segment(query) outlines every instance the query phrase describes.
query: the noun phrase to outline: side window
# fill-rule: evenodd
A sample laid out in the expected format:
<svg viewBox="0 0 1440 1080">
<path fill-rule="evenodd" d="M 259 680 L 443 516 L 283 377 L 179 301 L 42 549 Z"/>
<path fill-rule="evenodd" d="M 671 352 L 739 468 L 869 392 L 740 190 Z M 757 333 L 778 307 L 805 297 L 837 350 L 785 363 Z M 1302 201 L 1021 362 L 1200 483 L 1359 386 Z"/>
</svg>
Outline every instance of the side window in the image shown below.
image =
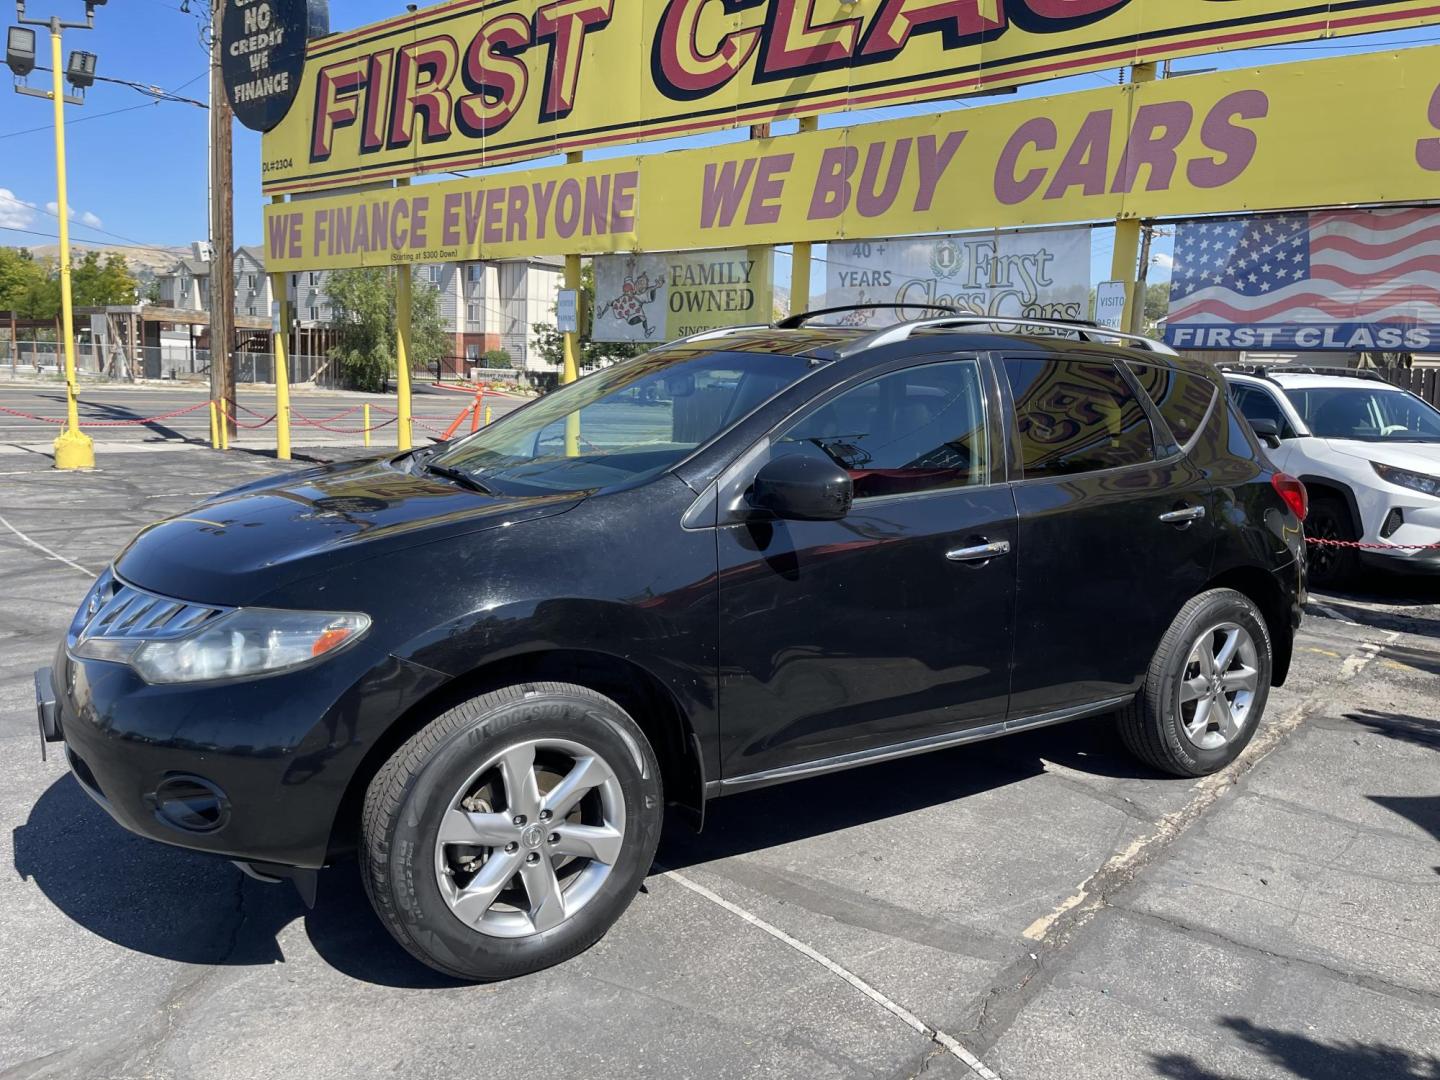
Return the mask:
<svg viewBox="0 0 1440 1080">
<path fill-rule="evenodd" d="M 989 452 L 983 389 L 977 362 L 969 360 L 935 363 L 891 373 L 851 389 L 803 417 L 775 441 L 775 454 L 824 454 L 845 468 L 854 482 L 856 499 L 978 485 L 987 481 Z"/>
<path fill-rule="evenodd" d="M 1166 367 L 1130 362 L 1129 367 L 1161 414 L 1179 446 L 1187 446 L 1200 430 L 1217 394 L 1217 389 L 1214 383 L 1200 375 Z"/>
<path fill-rule="evenodd" d="M 1144 409 L 1114 364 L 1106 361 L 1009 358 L 1003 364 L 1012 389 L 1025 478 L 1049 477 L 1104 470 L 1156 460 L 1155 436 Z"/>
<path fill-rule="evenodd" d="M 1254 421 L 1260 419 L 1275 421 L 1283 438 L 1294 437 L 1295 433 L 1293 426 L 1289 424 L 1277 399 L 1267 390 L 1246 386 L 1235 386 L 1234 391 L 1236 404 L 1247 421 Z"/>
</svg>

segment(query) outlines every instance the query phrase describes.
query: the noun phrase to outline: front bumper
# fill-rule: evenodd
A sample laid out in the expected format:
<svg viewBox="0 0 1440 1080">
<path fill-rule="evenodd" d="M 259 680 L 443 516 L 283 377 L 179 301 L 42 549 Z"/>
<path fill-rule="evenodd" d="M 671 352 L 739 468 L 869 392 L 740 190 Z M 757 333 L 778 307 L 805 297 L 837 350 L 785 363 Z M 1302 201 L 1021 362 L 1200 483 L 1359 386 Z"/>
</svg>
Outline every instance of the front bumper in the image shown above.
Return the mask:
<svg viewBox="0 0 1440 1080">
<path fill-rule="evenodd" d="M 438 673 L 388 656 L 366 657 L 361 649 L 339 656 L 331 663 L 283 675 L 222 684 L 150 686 L 124 664 L 72 659 L 61 646 L 52 671 L 56 728 L 77 781 L 122 827 L 153 840 L 247 862 L 318 869 L 327 861 L 338 810 L 370 750 L 399 714 L 444 680 Z"/>
</svg>

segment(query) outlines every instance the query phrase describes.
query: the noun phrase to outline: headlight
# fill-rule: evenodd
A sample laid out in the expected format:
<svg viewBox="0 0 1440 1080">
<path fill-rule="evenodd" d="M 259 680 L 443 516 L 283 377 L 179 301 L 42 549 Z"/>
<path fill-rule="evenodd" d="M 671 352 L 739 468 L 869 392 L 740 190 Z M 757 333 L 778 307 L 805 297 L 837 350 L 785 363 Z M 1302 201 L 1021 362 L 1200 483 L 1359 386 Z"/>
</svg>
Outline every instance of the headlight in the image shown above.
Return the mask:
<svg viewBox="0 0 1440 1080">
<path fill-rule="evenodd" d="M 1415 490 L 1433 496 L 1440 497 L 1440 477 L 1417 473 L 1376 462 L 1371 462 L 1373 468 L 1380 477 L 1390 483 Z"/>
<path fill-rule="evenodd" d="M 360 638 L 371 624 L 368 616 L 360 613 L 335 613 L 255 608 L 240 608 L 207 622 L 186 636 L 166 638 L 124 637 L 83 639 L 73 650 L 78 657 L 127 663 L 149 683 L 198 682 L 270 674 L 301 667 L 332 655 Z"/>
</svg>

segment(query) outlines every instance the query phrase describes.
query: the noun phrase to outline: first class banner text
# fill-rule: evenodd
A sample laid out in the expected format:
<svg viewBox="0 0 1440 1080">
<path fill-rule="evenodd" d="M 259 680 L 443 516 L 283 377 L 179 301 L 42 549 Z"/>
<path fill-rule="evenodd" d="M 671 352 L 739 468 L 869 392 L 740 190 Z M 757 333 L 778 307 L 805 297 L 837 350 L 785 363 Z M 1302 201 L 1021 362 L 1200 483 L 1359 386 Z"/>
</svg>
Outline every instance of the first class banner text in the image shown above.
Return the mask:
<svg viewBox="0 0 1440 1080">
<path fill-rule="evenodd" d="M 805 115 L 950 97 L 1129 64 L 1261 45 L 1403 28 L 1440 20 L 1440 0 L 997 0 L 454 0 L 310 43 L 297 98 L 282 121 L 263 138 L 262 183 L 267 194 L 338 187 L 369 180 L 484 167 L 574 151 Z"/>
<path fill-rule="evenodd" d="M 271 204 L 265 208 L 268 271 L 517 257 L 546 254 L 712 249 L 1110 220 L 1125 216 L 1168 218 L 1359 203 L 1410 203 L 1434 200 L 1440 191 L 1440 47 L 1434 46 L 1174 79 L 685 151 L 492 174 L 457 180 Z"/>
</svg>

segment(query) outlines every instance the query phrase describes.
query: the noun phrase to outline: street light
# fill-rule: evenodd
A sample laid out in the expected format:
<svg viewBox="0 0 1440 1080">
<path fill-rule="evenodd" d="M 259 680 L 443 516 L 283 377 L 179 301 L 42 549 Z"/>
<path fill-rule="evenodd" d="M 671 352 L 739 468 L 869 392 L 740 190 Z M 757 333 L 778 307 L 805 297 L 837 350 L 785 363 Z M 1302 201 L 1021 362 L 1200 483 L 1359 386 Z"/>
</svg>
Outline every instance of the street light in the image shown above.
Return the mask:
<svg viewBox="0 0 1440 1080">
<path fill-rule="evenodd" d="M 84 51 L 72 50 L 69 55 L 66 71 L 66 79 L 74 88 L 82 90 L 94 85 L 97 59 L 96 54 Z"/>
<path fill-rule="evenodd" d="M 63 29 L 94 29 L 94 7 L 103 5 L 107 0 L 85 0 L 86 22 L 63 22 L 57 15 L 46 19 L 25 18 L 26 0 L 16 0 L 18 26 L 8 30 L 6 63 L 19 78 L 30 73 L 35 67 L 35 32 L 26 27 L 43 26 L 50 32 L 52 88 L 49 92 L 16 84 L 16 92 L 52 100 L 55 135 L 61 305 L 67 398 L 67 423 L 54 443 L 54 462 L 57 469 L 91 468 L 94 464 L 93 440 L 80 430 L 76 373 L 66 164 L 64 134 L 64 104 L 83 104 L 83 97 L 65 94 L 65 79 L 79 92 L 94 84 L 96 54 L 77 50 L 70 54 L 68 67 L 61 69 Z"/>
<path fill-rule="evenodd" d="M 21 78 L 28 76 L 35 67 L 36 53 L 36 35 L 34 30 L 25 27 L 15 26 L 8 29 L 6 52 L 6 63 L 16 77 Z"/>
</svg>

